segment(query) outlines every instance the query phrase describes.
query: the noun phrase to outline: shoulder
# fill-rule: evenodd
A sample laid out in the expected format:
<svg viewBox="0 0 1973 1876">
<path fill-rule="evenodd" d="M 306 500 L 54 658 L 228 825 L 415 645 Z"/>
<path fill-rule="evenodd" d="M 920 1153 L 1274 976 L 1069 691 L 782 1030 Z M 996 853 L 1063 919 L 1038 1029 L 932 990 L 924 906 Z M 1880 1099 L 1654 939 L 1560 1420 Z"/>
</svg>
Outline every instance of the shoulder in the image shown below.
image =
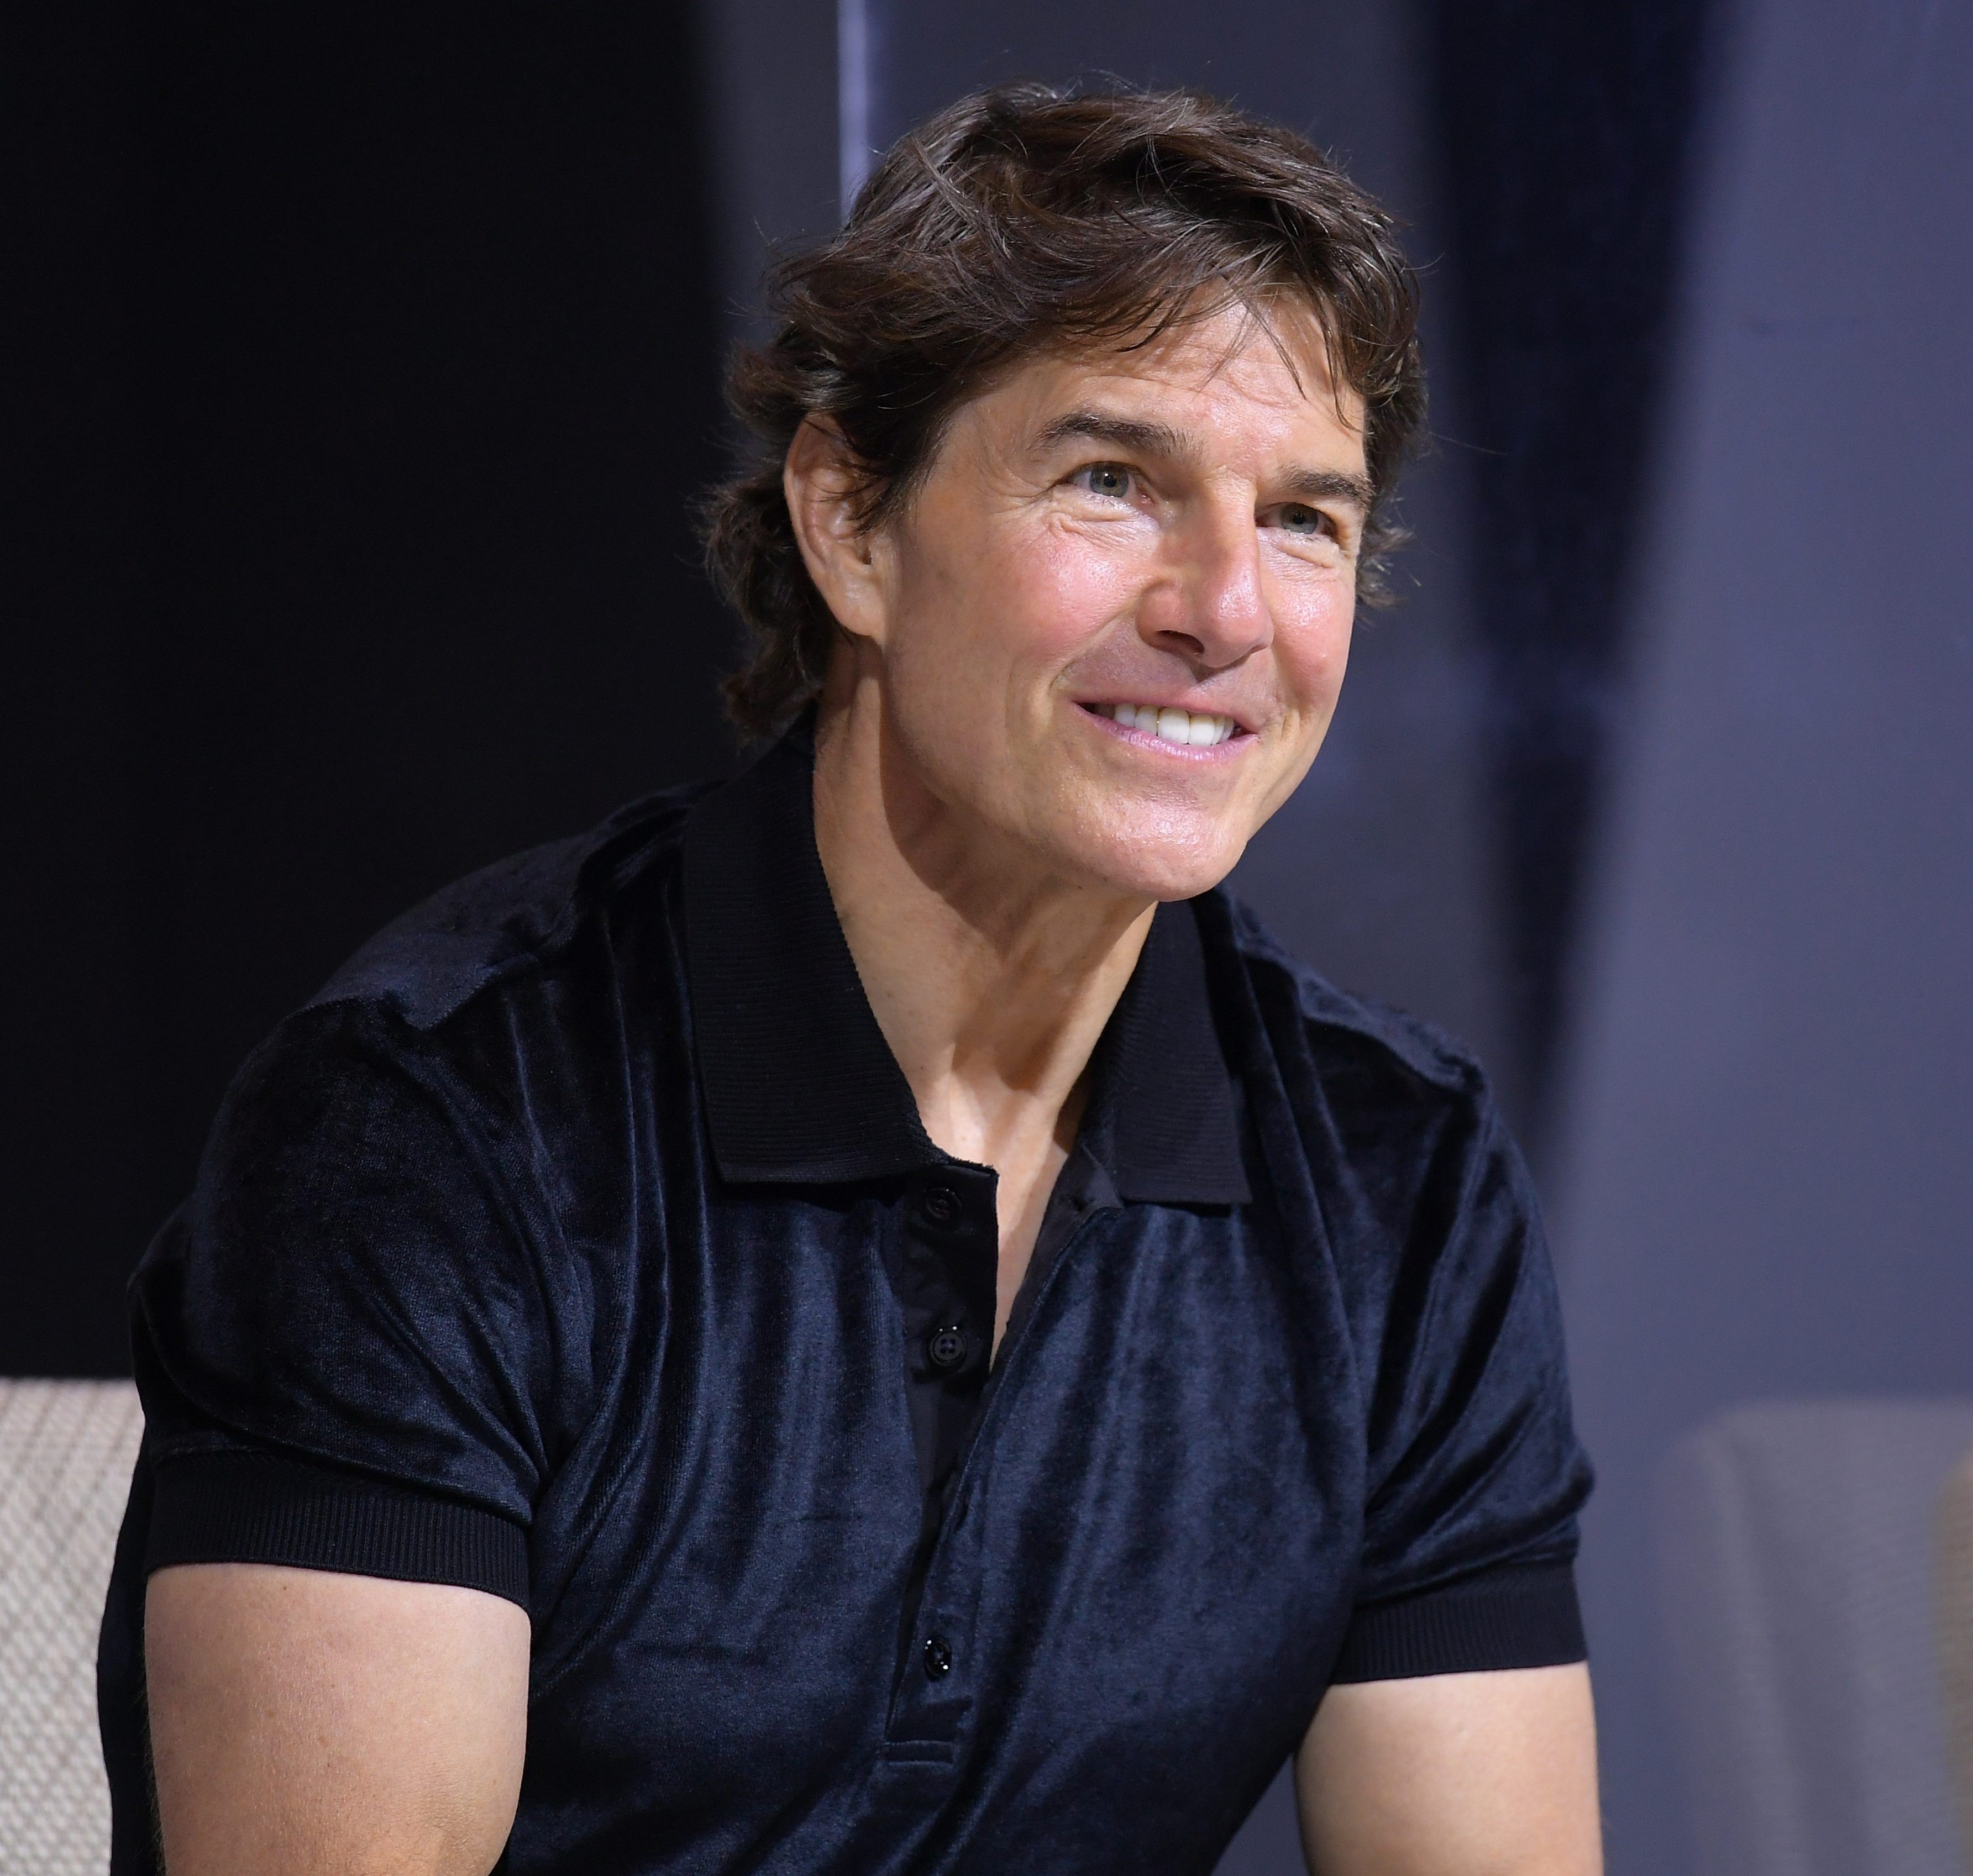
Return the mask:
<svg viewBox="0 0 1973 1876">
<path fill-rule="evenodd" d="M 1250 992 L 1266 1048 L 1280 1067 L 1313 1074 L 1323 1089 L 1379 1106 L 1387 1103 L 1424 1113 L 1442 1110 L 1491 1108 L 1491 1097 L 1484 1071 L 1467 1046 L 1440 1028 L 1391 1005 L 1339 989 L 1292 954 L 1252 910 L 1222 888 L 1199 902 L 1210 948 L 1232 963 L 1237 976 Z"/>
<path fill-rule="evenodd" d="M 1230 988 L 1225 1028 L 1239 1028 L 1248 1106 L 1292 1254 L 1306 1254 L 1333 1284 L 1346 1320 L 1366 1442 L 1367 1523 L 1359 1607 L 1389 1603 L 1500 1568 L 1557 1568 L 1574 1554 L 1574 1518 L 1590 1481 L 1570 1420 L 1559 1305 L 1532 1181 L 1479 1065 L 1469 1050 L 1431 1024 L 1334 987 L 1291 955 L 1252 913 L 1223 893 L 1202 909 Z M 1504 1619 L 1527 1627 L 1524 1613 L 1437 1613 L 1430 1652 L 1451 1647 L 1448 1667 L 1523 1665 L 1580 1657 L 1566 1583 L 1532 1631 L 1494 1630 Z M 1380 1678 L 1389 1656 L 1360 1636 L 1348 1678 Z M 1458 1639 L 1474 1621 L 1488 1631 L 1481 1642 Z"/>
<path fill-rule="evenodd" d="M 415 1031 L 434 1030 L 483 992 L 535 971 L 571 952 L 587 927 L 607 917 L 626 895 L 662 885 L 677 872 L 685 827 L 692 809 L 718 784 L 702 782 L 657 793 L 628 805 L 584 835 L 523 851 L 456 881 L 391 923 L 363 945 L 304 1007 L 307 1012 L 380 1007 Z"/>
<path fill-rule="evenodd" d="M 1449 1281 L 1458 1259 L 1441 1263 L 1441 1254 L 1468 1231 L 1480 1230 L 1504 1250 L 1539 1238 L 1539 1204 L 1527 1168 L 1478 1061 L 1464 1045 L 1434 1025 L 1385 1005 L 1340 990 L 1291 954 L 1252 912 L 1222 892 L 1203 913 L 1220 929 L 1208 946 L 1222 960 L 1218 975 L 1235 994 L 1224 1002 L 1222 1025 L 1260 1149 L 1278 1194 L 1298 1193 L 1323 1221 L 1322 1236 L 1342 1265 L 1355 1269 L 1379 1293 L 1399 1278 L 1399 1263 L 1418 1258 Z"/>
</svg>

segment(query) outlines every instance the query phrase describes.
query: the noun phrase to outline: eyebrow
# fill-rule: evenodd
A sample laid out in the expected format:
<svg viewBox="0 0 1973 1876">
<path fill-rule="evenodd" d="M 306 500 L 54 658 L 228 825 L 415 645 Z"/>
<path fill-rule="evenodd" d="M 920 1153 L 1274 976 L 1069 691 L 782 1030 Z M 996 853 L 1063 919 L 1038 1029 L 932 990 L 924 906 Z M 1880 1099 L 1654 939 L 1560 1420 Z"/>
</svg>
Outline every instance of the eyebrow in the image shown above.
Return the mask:
<svg viewBox="0 0 1973 1876">
<path fill-rule="evenodd" d="M 1166 423 L 1108 416 L 1089 410 L 1076 410 L 1057 417 L 1040 432 L 1037 446 L 1045 452 L 1074 438 L 1111 445 L 1129 453 L 1182 460 L 1197 456 L 1196 446 L 1183 432 Z M 1283 479 L 1293 495 L 1309 501 L 1340 501 L 1353 505 L 1361 515 L 1368 516 L 1374 504 L 1374 490 L 1366 478 L 1340 471 L 1297 469 Z"/>
<path fill-rule="evenodd" d="M 1338 500 L 1353 505 L 1361 515 L 1368 515 L 1374 504 L 1374 490 L 1367 479 L 1342 472 L 1297 469 L 1286 479 L 1288 487 L 1295 494 L 1311 501 Z"/>
</svg>

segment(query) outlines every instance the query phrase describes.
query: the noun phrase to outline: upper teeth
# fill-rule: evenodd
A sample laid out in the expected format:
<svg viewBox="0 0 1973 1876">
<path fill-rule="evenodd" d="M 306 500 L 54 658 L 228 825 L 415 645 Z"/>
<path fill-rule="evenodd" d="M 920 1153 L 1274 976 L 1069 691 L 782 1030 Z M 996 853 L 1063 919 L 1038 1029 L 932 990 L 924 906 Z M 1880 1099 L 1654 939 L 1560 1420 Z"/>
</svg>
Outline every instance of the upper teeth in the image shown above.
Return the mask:
<svg viewBox="0 0 1973 1876">
<path fill-rule="evenodd" d="M 1177 744 L 1206 747 L 1225 741 L 1235 732 L 1234 720 L 1225 716 L 1192 713 L 1178 708 L 1160 708 L 1125 702 L 1106 707 L 1108 711 L 1118 724 L 1157 735 L 1162 739 Z"/>
</svg>

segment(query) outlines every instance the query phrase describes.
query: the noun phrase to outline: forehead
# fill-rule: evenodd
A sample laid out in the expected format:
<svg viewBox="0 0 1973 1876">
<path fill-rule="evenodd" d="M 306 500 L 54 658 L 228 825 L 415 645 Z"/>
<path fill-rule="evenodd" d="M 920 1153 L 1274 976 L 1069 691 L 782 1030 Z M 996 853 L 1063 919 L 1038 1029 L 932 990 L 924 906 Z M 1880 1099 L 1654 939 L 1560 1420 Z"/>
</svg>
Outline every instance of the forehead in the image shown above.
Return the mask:
<svg viewBox="0 0 1973 1876">
<path fill-rule="evenodd" d="M 1009 447 L 1039 434 L 1064 410 L 1092 406 L 1120 417 L 1153 417 L 1206 440 L 1309 455 L 1362 469 L 1363 400 L 1333 376 L 1325 332 L 1314 311 L 1292 302 L 1276 304 L 1261 315 L 1237 305 L 1176 324 L 1146 342 L 1056 346 L 1011 364 L 956 414 Z"/>
</svg>

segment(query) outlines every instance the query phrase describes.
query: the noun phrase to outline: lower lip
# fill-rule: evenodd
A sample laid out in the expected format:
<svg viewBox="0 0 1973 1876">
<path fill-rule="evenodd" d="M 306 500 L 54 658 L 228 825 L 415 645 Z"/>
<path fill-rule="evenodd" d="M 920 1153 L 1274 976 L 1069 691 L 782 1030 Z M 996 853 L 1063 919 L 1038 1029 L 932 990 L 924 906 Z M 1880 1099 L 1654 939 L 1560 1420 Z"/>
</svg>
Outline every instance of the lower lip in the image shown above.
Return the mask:
<svg viewBox="0 0 1973 1876">
<path fill-rule="evenodd" d="M 1254 738 L 1252 733 L 1236 726 L 1232 735 L 1218 744 L 1203 747 L 1170 741 L 1155 734 L 1122 724 L 1111 717 L 1087 706 L 1078 706 L 1084 715 L 1096 726 L 1126 744 L 1154 751 L 1169 759 L 1205 762 L 1222 762 L 1232 759 Z"/>
</svg>

